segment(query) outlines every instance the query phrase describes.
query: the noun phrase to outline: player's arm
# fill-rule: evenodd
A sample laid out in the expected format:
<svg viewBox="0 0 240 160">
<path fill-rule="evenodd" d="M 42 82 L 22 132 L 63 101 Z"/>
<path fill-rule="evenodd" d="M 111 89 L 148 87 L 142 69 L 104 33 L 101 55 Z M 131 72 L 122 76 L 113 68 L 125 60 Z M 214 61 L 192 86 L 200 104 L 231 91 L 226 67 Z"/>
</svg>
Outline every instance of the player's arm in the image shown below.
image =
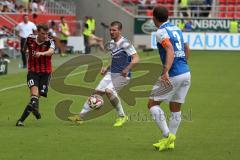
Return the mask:
<svg viewBox="0 0 240 160">
<path fill-rule="evenodd" d="M 43 52 L 36 52 L 35 55 L 36 57 L 45 56 L 52 56 L 54 54 L 55 48 L 55 44 L 53 40 L 51 40 L 49 41 L 50 45 L 48 50 Z"/>
<path fill-rule="evenodd" d="M 127 77 L 127 76 L 129 72 L 139 61 L 139 55 L 136 53 L 135 53 L 131 55 L 132 60 L 128 66 L 122 71 L 121 75 L 125 77 Z"/>
<path fill-rule="evenodd" d="M 139 55 L 138 55 L 136 50 L 132 44 L 128 41 L 126 41 L 123 45 L 123 47 L 125 51 L 128 55 L 129 56 L 131 56 L 131 62 L 122 70 L 121 75 L 125 77 L 127 77 L 129 72 L 139 61 Z"/>
<path fill-rule="evenodd" d="M 190 48 L 188 44 L 189 43 L 184 43 L 185 53 L 186 58 L 188 61 L 190 54 Z"/>
<path fill-rule="evenodd" d="M 100 71 L 101 75 L 105 76 L 104 75 L 110 70 L 111 63 L 109 64 L 105 67 L 102 67 L 101 69 L 101 73 Z"/>
<path fill-rule="evenodd" d="M 169 77 L 168 72 L 170 69 L 172 65 L 174 58 L 174 50 L 169 38 L 164 39 L 161 43 L 161 44 L 165 50 L 166 52 L 166 57 L 165 64 L 164 64 L 162 73 L 161 80 L 169 80 Z"/>
<path fill-rule="evenodd" d="M 54 53 L 54 48 L 49 48 L 47 51 L 43 52 L 36 52 L 36 55 L 37 57 L 42 56 L 52 56 Z"/>
<path fill-rule="evenodd" d="M 110 65 L 106 66 L 108 67 L 102 67 L 101 71 L 101 75 L 105 75 L 109 70 L 110 69 Z"/>
</svg>

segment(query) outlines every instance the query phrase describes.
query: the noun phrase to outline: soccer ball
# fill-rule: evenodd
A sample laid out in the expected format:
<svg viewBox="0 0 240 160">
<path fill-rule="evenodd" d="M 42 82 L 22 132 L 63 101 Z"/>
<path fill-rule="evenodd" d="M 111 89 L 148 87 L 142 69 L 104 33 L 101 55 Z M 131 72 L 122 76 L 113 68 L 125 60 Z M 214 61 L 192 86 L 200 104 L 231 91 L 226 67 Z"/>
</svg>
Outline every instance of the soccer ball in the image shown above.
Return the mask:
<svg viewBox="0 0 240 160">
<path fill-rule="evenodd" d="M 88 104 L 91 109 L 99 109 L 102 105 L 103 107 L 104 102 L 102 96 L 95 94 L 93 95 L 91 95 L 88 99 Z"/>
</svg>

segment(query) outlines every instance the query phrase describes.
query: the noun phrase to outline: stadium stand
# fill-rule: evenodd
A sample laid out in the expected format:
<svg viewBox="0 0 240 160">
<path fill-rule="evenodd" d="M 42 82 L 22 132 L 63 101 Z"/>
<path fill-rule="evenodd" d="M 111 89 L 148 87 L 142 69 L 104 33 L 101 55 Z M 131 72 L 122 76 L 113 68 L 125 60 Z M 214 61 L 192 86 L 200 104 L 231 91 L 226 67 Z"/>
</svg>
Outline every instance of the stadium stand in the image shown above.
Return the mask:
<svg viewBox="0 0 240 160">
<path fill-rule="evenodd" d="M 76 7 L 73 1 L 69 0 L 68 2 L 59 0 L 58 1 L 50 0 L 52 1 L 42 0 L 33 0 L 29 3 L 25 3 L 25 1 L 20 0 L 14 1 L 16 0 L 10 0 L 6 1 L 0 1 L 0 30 L 1 30 L 0 34 L 2 43 L 4 44 L 0 49 L 6 49 L 8 50 L 14 48 L 19 51 L 18 39 L 15 33 L 15 28 L 17 24 L 21 21 L 24 14 L 29 14 L 29 20 L 35 23 L 36 25 L 42 23 L 50 23 L 51 19 L 58 23 L 60 22 L 60 16 L 64 16 L 69 25 L 71 35 L 79 34 L 78 28 L 79 26 L 76 19 Z M 7 34 L 4 33 L 7 32 Z"/>
<path fill-rule="evenodd" d="M 240 18 L 240 12 L 239 14 L 240 8 L 240 0 L 217 0 L 217 5 L 216 3 L 217 7 L 216 7 L 218 10 L 218 17 L 223 18 L 227 17 L 228 18 Z"/>
<path fill-rule="evenodd" d="M 121 0 L 113 0 L 114 2 L 123 6 L 129 11 L 130 11 L 135 14 L 140 15 L 152 16 L 152 12 L 151 14 L 154 5 L 159 4 L 163 4 L 168 8 L 170 12 L 170 16 L 173 16 L 174 0 Z"/>
<path fill-rule="evenodd" d="M 188 5 L 188 12 L 190 13 L 188 17 L 203 17 L 222 18 L 240 18 L 240 0 L 218 0 L 214 1 L 210 0 L 189 0 Z M 113 2 L 120 5 L 124 7 L 125 8 L 123 9 L 136 15 L 145 16 L 152 16 L 152 9 L 154 5 L 159 4 L 163 5 L 169 9 L 169 15 L 173 17 L 177 17 L 180 16 L 179 11 L 179 4 L 175 2 L 177 1 L 171 0 L 113 0 Z"/>
</svg>

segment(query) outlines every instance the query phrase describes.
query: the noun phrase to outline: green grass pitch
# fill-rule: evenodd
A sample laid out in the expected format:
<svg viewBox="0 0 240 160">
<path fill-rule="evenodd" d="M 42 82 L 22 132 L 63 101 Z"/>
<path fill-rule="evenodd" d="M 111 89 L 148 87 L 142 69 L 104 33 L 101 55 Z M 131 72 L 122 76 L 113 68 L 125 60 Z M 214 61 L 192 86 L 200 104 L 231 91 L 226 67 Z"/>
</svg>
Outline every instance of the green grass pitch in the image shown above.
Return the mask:
<svg viewBox="0 0 240 160">
<path fill-rule="evenodd" d="M 116 117 L 116 112 L 112 111 L 105 115 L 87 122 L 81 125 L 75 125 L 69 122 L 58 119 L 55 113 L 55 105 L 60 101 L 64 99 L 72 99 L 74 102 L 71 108 L 71 112 L 78 112 L 86 98 L 74 95 L 65 95 L 57 92 L 50 88 L 48 98 L 49 99 L 41 98 L 40 103 L 40 108 L 42 115 L 42 119 L 38 121 L 31 115 L 25 122 L 26 126 L 21 128 L 15 127 L 15 123 L 21 114 L 25 106 L 29 100 L 29 91 L 25 84 L 26 78 L 26 72 L 17 68 L 18 60 L 12 60 L 9 69 L 10 73 L 5 76 L 0 76 L 0 160 L 76 160 L 167 160 L 177 159 L 192 160 L 214 160 L 239 159 L 240 142 L 239 138 L 240 134 L 240 106 L 238 100 L 240 93 L 240 76 L 239 72 L 240 66 L 240 54 L 236 52 L 224 51 L 192 51 L 189 63 L 191 68 L 192 78 L 192 85 L 183 108 L 183 120 L 177 134 L 176 148 L 172 151 L 160 152 L 156 151 L 151 145 L 161 138 L 161 133 L 155 124 L 150 118 L 149 112 L 146 106 L 147 102 L 147 98 L 138 98 L 136 106 L 132 107 L 124 103 L 125 111 L 133 118 L 121 128 L 113 128 L 112 125 Z M 74 73 L 82 72 L 66 79 L 65 83 L 79 86 L 82 84 L 90 86 L 94 88 L 98 81 L 91 83 L 82 82 L 85 68 L 77 68 Z M 152 63 L 159 63 L 159 57 L 156 51 L 147 53 L 140 53 L 141 57 L 141 62 Z M 54 67 L 74 56 L 70 56 L 66 58 L 60 58 L 54 55 Z M 162 108 L 169 114 L 167 105 L 162 105 Z M 100 57 L 108 58 L 102 54 Z"/>
</svg>

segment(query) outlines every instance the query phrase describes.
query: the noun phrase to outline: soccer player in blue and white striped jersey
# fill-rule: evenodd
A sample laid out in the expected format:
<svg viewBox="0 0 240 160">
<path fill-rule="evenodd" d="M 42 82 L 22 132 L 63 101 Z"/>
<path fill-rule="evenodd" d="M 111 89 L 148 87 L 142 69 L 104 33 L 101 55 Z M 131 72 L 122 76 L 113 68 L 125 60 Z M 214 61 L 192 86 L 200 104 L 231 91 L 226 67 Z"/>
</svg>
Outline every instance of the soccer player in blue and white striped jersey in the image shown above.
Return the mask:
<svg viewBox="0 0 240 160">
<path fill-rule="evenodd" d="M 120 98 L 118 97 L 118 93 L 121 88 L 128 84 L 131 76 L 131 70 L 134 65 L 139 62 L 139 57 L 135 49 L 131 43 L 125 38 L 121 34 L 122 29 L 122 25 L 120 21 L 115 21 L 110 24 L 109 32 L 112 40 L 107 47 L 111 54 L 112 61 L 110 65 L 102 68 L 101 73 L 104 76 L 96 88 L 94 93 L 99 95 L 106 94 L 112 105 L 116 110 L 118 114 L 116 121 L 113 126 L 118 127 L 122 126 L 128 119 L 128 118 L 123 109 Z M 86 101 L 81 111 L 78 116 L 69 117 L 69 120 L 74 121 L 80 121 L 84 120 L 84 117 L 91 109 Z"/>
</svg>

